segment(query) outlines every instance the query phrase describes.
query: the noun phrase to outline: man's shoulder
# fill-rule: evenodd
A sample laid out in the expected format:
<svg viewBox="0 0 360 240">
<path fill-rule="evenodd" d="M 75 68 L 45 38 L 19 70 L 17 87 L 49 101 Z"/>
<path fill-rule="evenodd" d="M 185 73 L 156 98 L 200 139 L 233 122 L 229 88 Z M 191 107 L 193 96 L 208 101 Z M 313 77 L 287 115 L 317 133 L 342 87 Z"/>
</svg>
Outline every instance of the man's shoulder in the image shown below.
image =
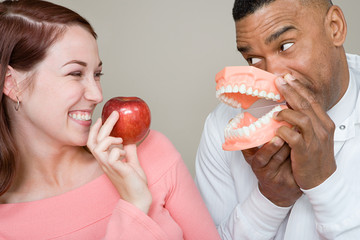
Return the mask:
<svg viewBox="0 0 360 240">
<path fill-rule="evenodd" d="M 347 58 L 348 65 L 350 72 L 351 72 L 354 79 L 358 86 L 360 85 L 360 56 L 355 54 L 346 54 Z"/>
<path fill-rule="evenodd" d="M 346 55 L 348 64 L 350 69 L 352 69 L 360 71 L 360 56 L 356 54 L 352 54 L 348 53 Z"/>
</svg>

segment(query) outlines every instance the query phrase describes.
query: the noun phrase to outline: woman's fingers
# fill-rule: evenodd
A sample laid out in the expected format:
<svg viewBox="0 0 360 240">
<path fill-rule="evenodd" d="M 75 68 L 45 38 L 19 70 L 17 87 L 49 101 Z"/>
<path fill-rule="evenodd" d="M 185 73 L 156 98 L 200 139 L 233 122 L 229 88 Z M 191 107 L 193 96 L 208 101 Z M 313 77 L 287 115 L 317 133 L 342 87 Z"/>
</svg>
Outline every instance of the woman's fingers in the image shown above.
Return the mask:
<svg viewBox="0 0 360 240">
<path fill-rule="evenodd" d="M 110 115 L 106 120 L 105 122 L 99 131 L 97 136 L 97 140 L 98 142 L 102 141 L 105 137 L 109 136 L 114 126 L 118 120 L 119 119 L 119 115 L 117 111 L 113 111 Z"/>
<path fill-rule="evenodd" d="M 100 129 L 102 125 L 101 123 L 102 121 L 100 117 L 93 125 L 90 129 L 88 138 L 87 142 L 87 146 L 90 150 L 91 152 L 94 149 L 97 143 L 97 136 Z"/>
</svg>

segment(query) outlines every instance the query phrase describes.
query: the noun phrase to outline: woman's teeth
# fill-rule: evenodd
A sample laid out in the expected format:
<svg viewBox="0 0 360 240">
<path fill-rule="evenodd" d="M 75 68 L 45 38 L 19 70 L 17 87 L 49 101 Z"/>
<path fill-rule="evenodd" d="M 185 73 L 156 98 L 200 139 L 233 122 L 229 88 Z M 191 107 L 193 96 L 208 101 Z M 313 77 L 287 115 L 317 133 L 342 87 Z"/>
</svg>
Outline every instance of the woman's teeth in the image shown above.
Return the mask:
<svg viewBox="0 0 360 240">
<path fill-rule="evenodd" d="M 77 120 L 83 121 L 87 121 L 91 120 L 91 114 L 87 113 L 69 113 L 69 116 L 74 119 Z"/>
</svg>

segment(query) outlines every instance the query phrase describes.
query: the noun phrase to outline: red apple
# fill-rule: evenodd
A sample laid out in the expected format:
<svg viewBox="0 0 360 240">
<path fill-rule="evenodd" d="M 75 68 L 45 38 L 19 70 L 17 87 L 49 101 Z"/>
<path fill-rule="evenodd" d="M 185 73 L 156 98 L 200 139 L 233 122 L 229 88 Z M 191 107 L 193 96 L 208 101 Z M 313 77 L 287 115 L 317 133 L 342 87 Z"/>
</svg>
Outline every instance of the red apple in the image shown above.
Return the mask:
<svg viewBox="0 0 360 240">
<path fill-rule="evenodd" d="M 104 106 L 102 112 L 102 122 L 104 123 L 109 116 L 113 111 L 117 111 L 119 114 L 119 119 L 115 125 L 110 135 L 116 137 L 121 137 L 124 144 L 131 144 L 140 142 L 146 136 L 149 131 L 151 120 L 151 115 L 150 110 L 147 104 L 141 98 L 135 97 L 114 97 L 107 101 Z"/>
</svg>

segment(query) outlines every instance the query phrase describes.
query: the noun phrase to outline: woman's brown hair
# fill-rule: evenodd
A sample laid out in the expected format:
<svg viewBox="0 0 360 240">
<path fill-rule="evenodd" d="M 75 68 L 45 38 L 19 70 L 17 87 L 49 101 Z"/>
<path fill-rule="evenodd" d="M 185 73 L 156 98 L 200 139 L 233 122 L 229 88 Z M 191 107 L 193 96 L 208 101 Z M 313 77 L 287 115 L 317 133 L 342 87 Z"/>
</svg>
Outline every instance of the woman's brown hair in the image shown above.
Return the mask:
<svg viewBox="0 0 360 240">
<path fill-rule="evenodd" d="M 8 190 L 14 178 L 16 170 L 17 147 L 12 136 L 10 129 L 11 124 L 5 99 L 6 97 L 3 92 L 5 77 L 8 67 L 9 66 L 19 71 L 31 71 L 40 62 L 45 58 L 47 51 L 52 44 L 59 39 L 68 26 L 75 25 L 81 26 L 92 34 L 96 39 L 96 34 L 88 21 L 70 9 L 49 2 L 38 0 L 24 0 L 12 1 L 8 0 L 0 3 L 0 86 L 1 90 L 0 119 L 0 196 Z"/>
</svg>

